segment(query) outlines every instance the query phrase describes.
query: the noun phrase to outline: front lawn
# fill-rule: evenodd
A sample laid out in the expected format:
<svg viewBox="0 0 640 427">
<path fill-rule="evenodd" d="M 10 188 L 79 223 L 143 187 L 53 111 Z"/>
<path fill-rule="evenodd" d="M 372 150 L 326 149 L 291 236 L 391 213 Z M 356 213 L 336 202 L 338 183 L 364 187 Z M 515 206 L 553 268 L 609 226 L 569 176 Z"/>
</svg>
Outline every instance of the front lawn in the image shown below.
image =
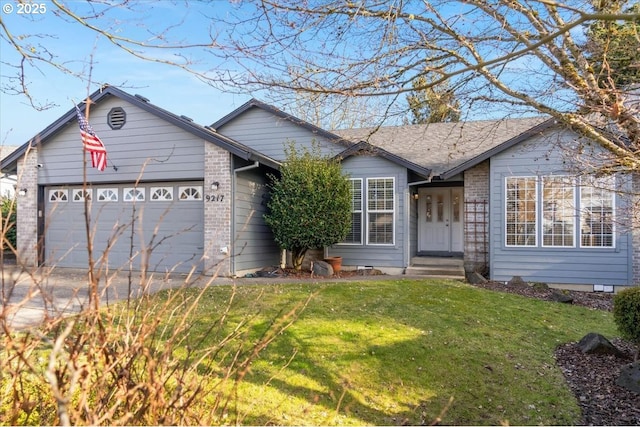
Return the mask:
<svg viewBox="0 0 640 427">
<path fill-rule="evenodd" d="M 431 423 L 441 415 L 443 424 L 468 425 L 540 425 L 570 425 L 580 421 L 579 409 L 552 356 L 557 344 L 577 340 L 592 330 L 610 337 L 617 335 L 611 313 L 525 298 L 515 295 L 488 291 L 457 282 L 426 280 L 398 280 L 325 284 L 246 286 L 238 289 L 229 319 L 239 320 L 247 315 L 253 316 L 256 337 L 283 306 L 317 292 L 302 316 L 261 354 L 237 391 L 237 406 L 229 409 L 229 422 L 239 420 L 242 424 L 327 425 L 390 425 Z M 196 336 L 218 318 L 231 291 L 227 286 L 209 289 L 199 306 L 193 331 Z M 186 290 L 187 295 L 197 290 Z"/>
</svg>

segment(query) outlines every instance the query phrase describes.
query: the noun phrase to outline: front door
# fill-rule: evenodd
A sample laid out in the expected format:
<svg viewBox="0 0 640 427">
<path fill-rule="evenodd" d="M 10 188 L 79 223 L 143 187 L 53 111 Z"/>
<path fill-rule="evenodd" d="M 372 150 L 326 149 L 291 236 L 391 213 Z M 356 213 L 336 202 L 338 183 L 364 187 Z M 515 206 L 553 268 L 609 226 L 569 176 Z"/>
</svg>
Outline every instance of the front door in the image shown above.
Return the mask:
<svg viewBox="0 0 640 427">
<path fill-rule="evenodd" d="M 463 187 L 439 187 L 437 188 L 419 188 L 418 193 L 418 252 L 425 252 L 450 253 L 463 251 L 463 209 L 462 205 L 463 193 Z"/>
</svg>

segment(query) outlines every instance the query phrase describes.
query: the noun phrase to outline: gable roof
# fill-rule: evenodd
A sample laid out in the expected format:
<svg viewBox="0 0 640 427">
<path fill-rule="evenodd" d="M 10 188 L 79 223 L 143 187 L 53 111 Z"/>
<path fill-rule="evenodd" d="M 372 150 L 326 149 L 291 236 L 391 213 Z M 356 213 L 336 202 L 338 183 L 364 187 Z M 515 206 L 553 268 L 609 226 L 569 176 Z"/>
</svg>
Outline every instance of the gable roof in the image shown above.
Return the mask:
<svg viewBox="0 0 640 427">
<path fill-rule="evenodd" d="M 213 123 L 210 127 L 217 130 L 252 108 L 258 108 L 268 112 L 280 118 L 302 127 L 317 135 L 328 139 L 345 147 L 348 147 L 353 144 L 339 135 L 328 131 L 310 123 L 285 112 L 273 106 L 260 101 L 256 99 L 251 99 L 240 107 Z"/>
<path fill-rule="evenodd" d="M 372 145 L 383 149 L 402 159 L 411 159 L 411 162 L 423 168 L 432 170 L 433 176 L 439 179 L 448 179 L 485 160 L 503 150 L 528 138 L 552 125 L 554 121 L 544 117 L 449 123 L 438 123 L 389 127 L 340 130 L 335 132 L 344 138 L 354 141 L 366 141 Z"/>
<path fill-rule="evenodd" d="M 190 119 L 184 116 L 179 116 L 152 104 L 145 98 L 139 95 L 131 95 L 117 88 L 106 85 L 96 91 L 89 96 L 90 101 L 97 104 L 103 99 L 110 96 L 115 96 L 148 112 L 196 136 L 214 144 L 245 160 L 256 161 L 274 168 L 278 168 L 280 163 L 232 139 L 218 133 L 213 129 L 196 124 Z M 16 169 L 18 160 L 25 152 L 29 146 L 34 147 L 39 144 L 45 144 L 50 140 L 68 124 L 77 120 L 75 108 L 72 108 L 62 116 L 5 158 L 0 163 L 0 171 L 11 171 Z M 78 105 L 81 111 L 86 102 L 82 102 Z"/>
<path fill-rule="evenodd" d="M 404 158 L 398 156 L 382 148 L 372 145 L 365 141 L 361 141 L 352 145 L 342 152 L 335 156 L 338 159 L 343 159 L 360 154 L 369 154 L 384 158 L 390 161 L 400 165 L 414 172 L 424 178 L 429 179 L 432 173 L 431 169 L 426 168 L 416 164 Z"/>
</svg>

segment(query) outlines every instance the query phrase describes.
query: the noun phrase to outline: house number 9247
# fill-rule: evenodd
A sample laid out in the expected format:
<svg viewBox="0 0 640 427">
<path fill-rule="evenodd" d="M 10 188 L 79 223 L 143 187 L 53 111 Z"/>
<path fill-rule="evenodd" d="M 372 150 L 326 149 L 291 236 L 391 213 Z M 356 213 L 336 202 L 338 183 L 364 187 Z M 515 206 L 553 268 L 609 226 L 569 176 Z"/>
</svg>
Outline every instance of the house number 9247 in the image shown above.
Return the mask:
<svg viewBox="0 0 640 427">
<path fill-rule="evenodd" d="M 224 199 L 224 195 L 206 195 L 204 199 L 208 202 L 222 202 Z"/>
</svg>

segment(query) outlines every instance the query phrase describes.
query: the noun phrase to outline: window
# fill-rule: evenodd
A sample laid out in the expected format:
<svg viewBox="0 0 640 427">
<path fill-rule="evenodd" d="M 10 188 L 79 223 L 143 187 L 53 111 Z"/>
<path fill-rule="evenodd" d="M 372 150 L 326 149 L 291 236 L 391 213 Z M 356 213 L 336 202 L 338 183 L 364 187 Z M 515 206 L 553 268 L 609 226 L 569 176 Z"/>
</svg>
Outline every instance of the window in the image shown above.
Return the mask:
<svg viewBox="0 0 640 427">
<path fill-rule="evenodd" d="M 179 187 L 179 199 L 182 201 L 199 200 L 203 200 L 202 191 L 202 186 L 189 186 L 185 187 Z"/>
<path fill-rule="evenodd" d="M 151 194 L 150 199 L 153 201 L 173 201 L 173 187 L 151 187 L 150 190 Z"/>
<path fill-rule="evenodd" d="M 546 176 L 541 178 L 531 177 L 506 177 L 505 246 L 537 247 L 582 247 L 613 248 L 615 244 L 615 179 L 611 177 L 600 178 L 590 177 L 581 179 L 579 191 L 575 190 L 578 184 L 576 179 L 563 176 Z"/>
<path fill-rule="evenodd" d="M 544 177 L 542 181 L 542 211 L 543 227 L 542 246 L 569 247 L 574 246 L 576 212 L 574 182 L 570 177 Z"/>
<path fill-rule="evenodd" d="M 64 189 L 57 189 L 55 190 L 50 190 L 49 193 L 49 201 L 51 202 L 55 202 L 68 201 L 68 190 Z"/>
<path fill-rule="evenodd" d="M 580 201 L 581 205 L 580 216 L 580 243 L 582 247 L 614 247 L 614 195 L 615 181 L 613 177 L 605 177 L 601 178 L 583 179 L 580 189 Z"/>
<path fill-rule="evenodd" d="M 537 246 L 537 241 L 536 237 L 537 233 L 537 210 L 536 206 L 537 194 L 537 179 L 534 177 L 508 177 L 506 180 L 506 246 Z"/>
<path fill-rule="evenodd" d="M 394 178 L 376 178 L 367 180 L 367 244 L 394 244 L 394 231 L 395 185 Z"/>
<path fill-rule="evenodd" d="M 90 189 L 73 189 L 72 192 L 72 200 L 75 202 L 82 202 L 86 200 L 91 200 L 92 198 L 92 190 Z"/>
<path fill-rule="evenodd" d="M 139 201 L 143 201 L 145 200 L 145 196 L 144 189 L 134 188 L 124 188 L 123 191 L 123 200 L 126 202 Z"/>
<path fill-rule="evenodd" d="M 116 188 L 99 188 L 101 189 L 97 189 L 97 200 L 100 201 L 108 201 L 106 202 L 114 201 L 118 201 L 118 193 Z"/>
<path fill-rule="evenodd" d="M 362 244 L 362 225 L 363 205 L 362 182 L 361 177 L 356 179 L 350 179 L 352 202 L 352 219 L 351 228 L 346 238 L 342 243 L 349 244 Z"/>
</svg>

